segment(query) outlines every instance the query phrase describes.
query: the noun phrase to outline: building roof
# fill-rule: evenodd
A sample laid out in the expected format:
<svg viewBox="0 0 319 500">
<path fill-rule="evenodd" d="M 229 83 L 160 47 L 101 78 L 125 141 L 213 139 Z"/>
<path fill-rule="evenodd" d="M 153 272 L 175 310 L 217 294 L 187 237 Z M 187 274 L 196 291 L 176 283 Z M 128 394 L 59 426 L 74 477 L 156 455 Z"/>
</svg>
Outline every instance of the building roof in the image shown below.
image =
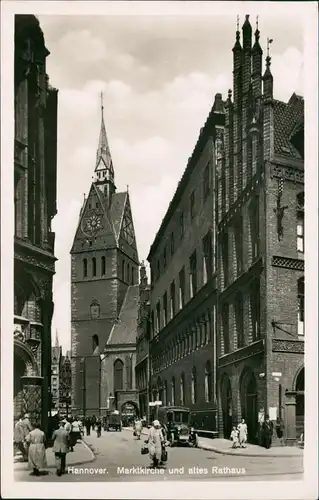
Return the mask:
<svg viewBox="0 0 319 500">
<path fill-rule="evenodd" d="M 60 346 L 52 346 L 51 349 L 51 357 L 52 363 L 58 363 L 60 360 L 62 353 L 62 347 Z"/>
<path fill-rule="evenodd" d="M 274 152 L 279 155 L 297 159 L 302 159 L 302 155 L 294 146 L 291 139 L 297 132 L 302 132 L 304 125 L 304 99 L 300 96 L 293 94 L 288 103 L 285 103 L 274 99 Z"/>
<path fill-rule="evenodd" d="M 120 312 L 118 321 L 113 326 L 107 344 L 108 345 L 135 344 L 136 342 L 137 321 L 138 317 L 139 297 L 139 285 L 134 285 L 128 287 Z"/>
<path fill-rule="evenodd" d="M 112 221 L 116 239 L 118 242 L 119 235 L 120 233 L 122 220 L 126 203 L 127 196 L 128 192 L 120 192 L 112 194 L 112 201 L 110 211 L 110 217 Z"/>
</svg>

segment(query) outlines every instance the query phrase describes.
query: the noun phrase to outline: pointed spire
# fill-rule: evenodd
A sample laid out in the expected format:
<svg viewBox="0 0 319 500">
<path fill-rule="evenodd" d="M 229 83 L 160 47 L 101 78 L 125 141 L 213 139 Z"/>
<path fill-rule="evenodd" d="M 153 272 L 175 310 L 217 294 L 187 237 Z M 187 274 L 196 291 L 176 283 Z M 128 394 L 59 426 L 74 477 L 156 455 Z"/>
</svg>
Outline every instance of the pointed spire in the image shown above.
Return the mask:
<svg viewBox="0 0 319 500">
<path fill-rule="evenodd" d="M 101 125 L 100 132 L 99 141 L 96 158 L 96 170 L 102 160 L 106 170 L 109 170 L 114 175 L 112 159 L 110 151 L 107 138 L 106 129 L 104 121 L 104 111 L 103 98 L 103 94 L 101 91 Z"/>
<path fill-rule="evenodd" d="M 59 340 L 58 335 L 58 331 L 56 328 L 56 332 L 55 345 L 57 347 L 59 347 Z"/>
<path fill-rule="evenodd" d="M 245 21 L 242 28 L 243 34 L 243 46 L 244 50 L 247 49 L 251 50 L 252 32 L 252 28 L 249 19 L 250 16 L 247 14 L 245 17 Z"/>
<path fill-rule="evenodd" d="M 255 36 L 255 42 L 252 50 L 255 54 L 256 53 L 262 54 L 263 52 L 260 45 L 259 41 L 260 37 L 259 24 L 259 19 L 257 15 L 256 20 L 256 30 L 254 34 Z"/>
<path fill-rule="evenodd" d="M 267 48 L 266 67 L 265 72 L 263 76 L 264 88 L 264 96 L 267 97 L 272 98 L 273 96 L 273 78 L 270 67 L 271 65 L 271 58 L 269 54 L 270 45 L 273 41 L 273 39 L 271 39 L 267 38 Z"/>
<path fill-rule="evenodd" d="M 238 52 L 242 50 L 242 48 L 240 42 L 240 38 L 239 21 L 239 17 L 237 14 L 237 22 L 236 39 L 235 44 L 232 50 L 234 51 L 232 52 Z"/>
</svg>

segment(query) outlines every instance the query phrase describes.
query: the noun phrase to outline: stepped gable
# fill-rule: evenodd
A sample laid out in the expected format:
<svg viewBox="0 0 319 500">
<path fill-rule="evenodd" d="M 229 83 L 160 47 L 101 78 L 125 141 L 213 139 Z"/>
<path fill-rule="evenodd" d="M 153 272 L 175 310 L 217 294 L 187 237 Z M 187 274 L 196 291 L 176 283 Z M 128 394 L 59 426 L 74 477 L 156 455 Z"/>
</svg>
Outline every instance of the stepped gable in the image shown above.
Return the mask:
<svg viewBox="0 0 319 500">
<path fill-rule="evenodd" d="M 108 340 L 107 345 L 111 345 L 136 344 L 136 337 L 138 313 L 139 293 L 139 285 L 128 286 L 127 292 L 122 305 L 118 321 L 114 325 L 112 329 Z"/>
</svg>

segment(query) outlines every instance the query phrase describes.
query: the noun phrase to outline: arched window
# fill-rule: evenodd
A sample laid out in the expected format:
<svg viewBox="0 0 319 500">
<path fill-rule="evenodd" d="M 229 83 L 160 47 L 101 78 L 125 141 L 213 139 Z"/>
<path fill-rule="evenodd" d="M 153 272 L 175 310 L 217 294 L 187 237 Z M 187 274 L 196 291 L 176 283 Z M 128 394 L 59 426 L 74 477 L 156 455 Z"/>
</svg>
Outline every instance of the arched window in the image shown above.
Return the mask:
<svg viewBox="0 0 319 500">
<path fill-rule="evenodd" d="M 119 359 L 117 359 L 114 363 L 114 391 L 121 390 L 123 390 L 123 362 Z"/>
<path fill-rule="evenodd" d="M 129 285 L 130 277 L 130 266 L 128 262 L 127 267 L 127 272 L 126 281 Z"/>
<path fill-rule="evenodd" d="M 163 405 L 166 406 L 167 404 L 167 382 L 165 379 L 164 384 L 164 389 L 163 393 L 164 391 L 163 398 Z"/>
<path fill-rule="evenodd" d="M 205 371 L 205 402 L 210 402 L 212 399 L 212 375 L 211 362 L 209 361 L 207 361 Z"/>
<path fill-rule="evenodd" d="M 132 267 L 131 272 L 131 285 L 134 285 L 135 283 L 135 271 L 134 267 Z"/>
<path fill-rule="evenodd" d="M 244 345 L 244 323 L 243 306 L 243 302 L 242 295 L 243 294 L 239 293 L 236 295 L 235 302 L 235 314 L 236 320 L 237 342 L 237 348 L 242 348 Z"/>
<path fill-rule="evenodd" d="M 225 303 L 222 307 L 222 322 L 223 332 L 224 350 L 224 354 L 228 353 L 230 349 L 229 332 L 229 308 L 228 303 Z"/>
<path fill-rule="evenodd" d="M 101 261 L 101 275 L 104 276 L 105 276 L 106 272 L 106 261 L 105 256 L 102 256 Z"/>
<path fill-rule="evenodd" d="M 172 378 L 171 387 L 171 405 L 174 406 L 175 404 L 175 377 Z"/>
<path fill-rule="evenodd" d="M 92 346 L 93 354 L 98 354 L 99 352 L 99 340 L 98 335 L 94 334 L 92 338 Z"/>
<path fill-rule="evenodd" d="M 182 406 L 185 405 L 185 377 L 184 373 L 182 373 L 180 379 L 180 402 Z"/>
<path fill-rule="evenodd" d="M 304 310 L 305 306 L 304 295 L 304 277 L 302 277 L 298 280 L 297 284 L 298 288 L 298 325 L 297 330 L 298 328 L 298 335 L 304 335 Z"/>
<path fill-rule="evenodd" d="M 85 257 L 83 260 L 83 277 L 86 278 L 87 276 L 87 260 Z"/>
<path fill-rule="evenodd" d="M 197 379 L 196 368 L 194 367 L 192 371 L 192 375 L 191 392 L 191 396 L 192 404 L 195 404 L 197 400 Z"/>
<path fill-rule="evenodd" d="M 92 259 L 92 276 L 95 277 L 96 275 L 96 259 L 94 256 Z"/>
<path fill-rule="evenodd" d="M 297 251 L 301 253 L 304 253 L 304 192 L 302 192 L 297 195 Z"/>
</svg>

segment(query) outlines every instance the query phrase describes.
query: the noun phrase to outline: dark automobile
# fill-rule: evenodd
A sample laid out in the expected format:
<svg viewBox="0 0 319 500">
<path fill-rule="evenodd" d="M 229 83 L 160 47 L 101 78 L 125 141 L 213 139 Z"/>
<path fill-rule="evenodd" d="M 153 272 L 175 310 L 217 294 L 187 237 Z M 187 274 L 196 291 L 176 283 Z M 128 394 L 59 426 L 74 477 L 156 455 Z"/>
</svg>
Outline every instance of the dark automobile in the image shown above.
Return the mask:
<svg viewBox="0 0 319 500">
<path fill-rule="evenodd" d="M 180 406 L 170 406 L 168 407 L 159 407 L 158 413 L 158 417 L 163 427 L 167 439 L 170 443 L 171 447 L 177 444 L 187 444 L 196 447 L 198 446 L 198 437 L 193 427 L 190 426 L 190 409 Z"/>
<path fill-rule="evenodd" d="M 121 416 L 119 412 L 113 411 L 115 412 L 110 413 L 106 418 L 105 427 L 104 427 L 106 431 L 110 431 L 110 429 L 116 430 L 117 431 L 121 431 L 122 429 L 122 427 Z"/>
</svg>

